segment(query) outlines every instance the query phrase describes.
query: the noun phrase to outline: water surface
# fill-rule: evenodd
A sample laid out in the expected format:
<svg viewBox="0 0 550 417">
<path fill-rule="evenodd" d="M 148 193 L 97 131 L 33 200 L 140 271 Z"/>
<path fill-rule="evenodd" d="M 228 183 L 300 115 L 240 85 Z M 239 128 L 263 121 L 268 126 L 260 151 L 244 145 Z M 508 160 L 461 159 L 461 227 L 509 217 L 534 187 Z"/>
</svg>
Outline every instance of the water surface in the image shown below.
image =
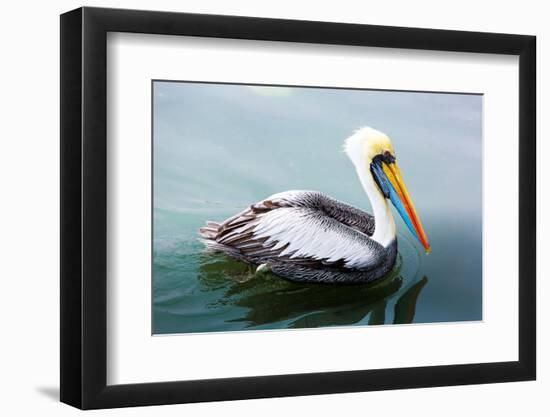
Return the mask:
<svg viewBox="0 0 550 417">
<path fill-rule="evenodd" d="M 153 334 L 172 333 L 440 322 L 478 320 L 482 319 L 481 176 L 481 95 L 411 93 L 353 90 L 295 88 L 266 88 L 232 85 L 162 82 L 154 82 L 154 146 Z M 431 244 L 433 253 L 425 255 L 397 214 L 399 254 L 395 268 L 376 284 L 345 286 L 294 283 L 270 274 L 255 276 L 252 268 L 221 255 L 206 255 L 196 232 L 207 220 L 222 220 L 249 205 L 274 193 L 291 189 L 318 190 L 368 211 L 371 207 L 350 163 L 342 152 L 342 142 L 354 129 L 367 124 L 387 133 L 392 139 L 404 177 Z"/>
</svg>

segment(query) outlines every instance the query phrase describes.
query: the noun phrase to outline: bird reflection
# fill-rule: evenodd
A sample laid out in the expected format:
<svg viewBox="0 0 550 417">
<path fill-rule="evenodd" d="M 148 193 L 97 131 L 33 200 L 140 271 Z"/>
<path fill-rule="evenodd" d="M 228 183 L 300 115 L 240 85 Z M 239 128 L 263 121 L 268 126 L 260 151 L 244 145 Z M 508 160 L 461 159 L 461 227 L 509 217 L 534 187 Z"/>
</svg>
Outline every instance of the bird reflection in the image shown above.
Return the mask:
<svg viewBox="0 0 550 417">
<path fill-rule="evenodd" d="M 288 281 L 270 273 L 255 275 L 253 268 L 221 255 L 215 258 L 205 257 L 202 261 L 200 267 L 199 281 L 202 291 L 223 290 L 223 295 L 208 307 L 213 309 L 229 305 L 244 308 L 244 314 L 240 317 L 227 322 L 239 322 L 246 328 L 266 329 L 275 328 L 307 328 L 350 325 L 359 323 L 372 325 L 413 323 L 418 297 L 428 280 L 426 276 L 403 288 L 403 279 L 400 274 L 401 262 L 397 262 L 395 267 L 381 280 L 373 284 L 363 285 L 350 285 L 308 284 Z M 400 289 L 402 293 L 395 302 L 395 297 Z"/>
</svg>

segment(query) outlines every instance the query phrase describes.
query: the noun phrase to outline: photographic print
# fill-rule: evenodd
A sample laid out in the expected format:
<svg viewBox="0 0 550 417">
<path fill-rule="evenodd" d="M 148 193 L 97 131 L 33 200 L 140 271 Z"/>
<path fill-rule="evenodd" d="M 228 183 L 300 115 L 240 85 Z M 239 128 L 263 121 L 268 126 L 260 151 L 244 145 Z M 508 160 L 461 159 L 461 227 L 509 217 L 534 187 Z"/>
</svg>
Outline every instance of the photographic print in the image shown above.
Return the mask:
<svg viewBox="0 0 550 417">
<path fill-rule="evenodd" d="M 234 84 L 155 80 L 152 84 L 153 215 L 152 270 L 153 334 L 168 334 L 475 321 L 482 320 L 482 94 Z"/>
</svg>

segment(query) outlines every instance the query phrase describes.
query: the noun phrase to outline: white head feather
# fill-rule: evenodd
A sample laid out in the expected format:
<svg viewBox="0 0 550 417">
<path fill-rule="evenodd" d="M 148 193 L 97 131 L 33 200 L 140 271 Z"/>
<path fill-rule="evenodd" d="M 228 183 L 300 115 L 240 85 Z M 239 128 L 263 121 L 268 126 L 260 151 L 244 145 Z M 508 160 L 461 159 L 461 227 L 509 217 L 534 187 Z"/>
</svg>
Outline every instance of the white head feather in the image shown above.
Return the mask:
<svg viewBox="0 0 550 417">
<path fill-rule="evenodd" d="M 345 140 L 344 150 L 353 163 L 361 183 L 370 200 L 376 224 L 375 232 L 372 238 L 381 244 L 385 247 L 395 239 L 395 226 L 392 214 L 386 199 L 376 184 L 370 171 L 370 164 L 375 156 L 388 152 L 395 157 L 395 155 L 391 141 L 387 135 L 375 129 L 368 127 L 364 127 L 354 132 L 354 134 Z"/>
<path fill-rule="evenodd" d="M 349 137 L 345 140 L 344 147 L 345 152 L 357 168 L 360 167 L 368 166 L 374 157 L 385 152 L 388 152 L 395 157 L 394 150 L 390 139 L 386 134 L 370 127 L 364 127 L 355 131 L 353 135 Z"/>
</svg>

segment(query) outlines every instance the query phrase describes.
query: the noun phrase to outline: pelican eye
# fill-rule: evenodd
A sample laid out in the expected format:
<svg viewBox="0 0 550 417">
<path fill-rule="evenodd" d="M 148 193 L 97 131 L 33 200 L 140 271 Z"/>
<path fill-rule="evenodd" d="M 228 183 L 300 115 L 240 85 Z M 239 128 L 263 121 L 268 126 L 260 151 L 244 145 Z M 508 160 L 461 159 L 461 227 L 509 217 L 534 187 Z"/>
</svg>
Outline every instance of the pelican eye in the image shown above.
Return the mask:
<svg viewBox="0 0 550 417">
<path fill-rule="evenodd" d="M 388 164 L 394 163 L 396 159 L 389 151 L 385 151 L 381 156 L 383 161 L 387 163 Z"/>
<path fill-rule="evenodd" d="M 390 164 L 394 163 L 397 159 L 388 151 L 386 151 L 382 153 L 377 155 L 372 159 L 372 163 L 378 164 L 382 162 L 387 163 L 385 164 Z"/>
</svg>

